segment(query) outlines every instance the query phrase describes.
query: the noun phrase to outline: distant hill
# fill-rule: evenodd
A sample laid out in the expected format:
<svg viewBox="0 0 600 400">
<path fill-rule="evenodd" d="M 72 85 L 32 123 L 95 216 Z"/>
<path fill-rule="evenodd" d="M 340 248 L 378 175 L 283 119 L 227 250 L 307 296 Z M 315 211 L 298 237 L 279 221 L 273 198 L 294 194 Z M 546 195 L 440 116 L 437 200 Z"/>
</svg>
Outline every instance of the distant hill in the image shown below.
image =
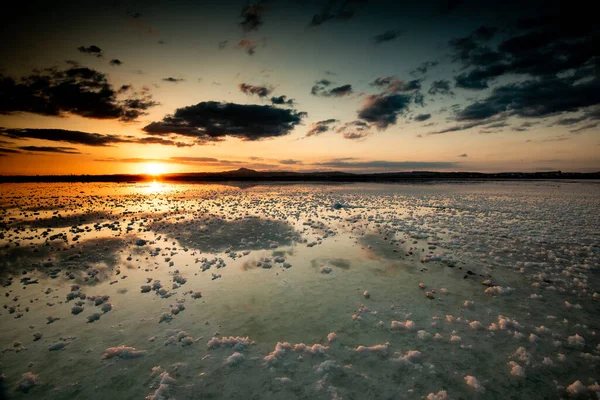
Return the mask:
<svg viewBox="0 0 600 400">
<path fill-rule="evenodd" d="M 554 171 L 529 173 L 519 172 L 486 173 L 472 172 L 447 172 L 423 171 L 372 173 L 352 173 L 336 171 L 318 172 L 260 171 L 245 168 L 241 168 L 236 170 L 220 172 L 206 172 L 167 174 L 157 177 L 139 174 L 135 175 L 118 174 L 114 175 L 47 175 L 25 176 L 0 176 L 0 183 L 37 182 L 139 182 L 157 180 L 168 182 L 201 182 L 246 181 L 260 182 L 264 181 L 301 182 L 305 181 L 322 182 L 393 182 L 418 181 L 479 180 L 524 180 L 547 179 L 573 179 L 600 180 L 600 172 L 588 173 Z"/>
</svg>

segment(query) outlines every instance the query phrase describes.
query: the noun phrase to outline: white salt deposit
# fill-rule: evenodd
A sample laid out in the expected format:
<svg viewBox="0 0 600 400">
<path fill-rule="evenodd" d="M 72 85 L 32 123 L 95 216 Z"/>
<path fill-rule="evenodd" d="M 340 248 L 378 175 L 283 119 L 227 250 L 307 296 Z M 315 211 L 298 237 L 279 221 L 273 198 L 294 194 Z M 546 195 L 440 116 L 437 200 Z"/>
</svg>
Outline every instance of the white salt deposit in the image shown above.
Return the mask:
<svg viewBox="0 0 600 400">
<path fill-rule="evenodd" d="M 240 364 L 245 358 L 244 355 L 238 352 L 235 352 L 226 359 L 225 364 L 229 366 L 236 366 Z"/>
<path fill-rule="evenodd" d="M 146 351 L 136 349 L 132 347 L 124 346 L 120 346 L 114 347 L 107 348 L 103 354 L 102 353 L 101 359 L 111 359 L 116 357 L 122 359 L 130 359 L 142 357 L 146 354 Z"/>
<path fill-rule="evenodd" d="M 389 344 L 387 343 L 385 344 L 381 344 L 370 346 L 359 346 L 354 349 L 355 352 L 360 353 L 370 353 L 377 354 L 382 356 L 386 356 L 388 354 L 389 350 Z"/>
<path fill-rule="evenodd" d="M 476 377 L 469 375 L 468 375 L 464 377 L 465 383 L 469 386 L 474 390 L 479 393 L 485 393 L 486 389 L 485 388 L 479 381 Z"/>
<path fill-rule="evenodd" d="M 507 364 L 511 367 L 511 372 L 510 370 L 511 375 L 517 377 L 521 378 L 525 378 L 525 372 L 524 368 L 517 363 L 513 361 L 511 361 Z"/>
<path fill-rule="evenodd" d="M 394 321 L 394 319 L 391 323 L 391 329 L 394 330 L 398 331 L 405 330 L 414 330 L 416 327 L 415 323 L 411 320 L 407 320 L 403 322 L 399 321 Z"/>
</svg>

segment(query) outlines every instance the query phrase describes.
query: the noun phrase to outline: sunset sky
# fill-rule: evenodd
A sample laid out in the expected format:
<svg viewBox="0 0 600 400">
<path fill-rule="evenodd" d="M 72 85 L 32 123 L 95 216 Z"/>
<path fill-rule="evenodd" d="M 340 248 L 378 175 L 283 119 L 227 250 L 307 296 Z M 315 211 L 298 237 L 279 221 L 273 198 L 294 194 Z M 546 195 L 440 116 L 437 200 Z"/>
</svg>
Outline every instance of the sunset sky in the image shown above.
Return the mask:
<svg viewBox="0 0 600 400">
<path fill-rule="evenodd" d="M 594 12 L 577 3 L 511 1 L 499 3 L 447 0 L 401 2 L 380 0 L 268 0 L 260 2 L 226 1 L 146 1 L 66 2 L 51 7 L 52 2 L 19 2 L 15 11 L 4 11 L 0 51 L 0 174 L 102 174 L 232 170 L 242 167 L 264 170 L 288 170 L 369 172 L 419 170 L 456 171 L 600 171 L 600 25 Z"/>
</svg>

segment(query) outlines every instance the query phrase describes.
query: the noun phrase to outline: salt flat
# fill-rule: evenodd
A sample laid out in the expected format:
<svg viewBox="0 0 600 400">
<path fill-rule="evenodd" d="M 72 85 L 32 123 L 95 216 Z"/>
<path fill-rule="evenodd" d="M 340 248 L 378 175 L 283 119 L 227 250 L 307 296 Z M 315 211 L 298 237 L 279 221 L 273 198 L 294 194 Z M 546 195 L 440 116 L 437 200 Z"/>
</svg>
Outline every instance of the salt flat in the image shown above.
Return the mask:
<svg viewBox="0 0 600 400">
<path fill-rule="evenodd" d="M 5 184 L 1 186 L 0 261 L 3 307 L 0 311 L 0 363 L 3 395 L 7 398 L 189 399 L 202 398 L 249 399 L 322 399 L 597 398 L 599 392 L 600 330 L 600 184 L 596 182 L 516 182 L 401 184 L 318 184 L 220 185 L 144 183 L 130 184 Z"/>
</svg>

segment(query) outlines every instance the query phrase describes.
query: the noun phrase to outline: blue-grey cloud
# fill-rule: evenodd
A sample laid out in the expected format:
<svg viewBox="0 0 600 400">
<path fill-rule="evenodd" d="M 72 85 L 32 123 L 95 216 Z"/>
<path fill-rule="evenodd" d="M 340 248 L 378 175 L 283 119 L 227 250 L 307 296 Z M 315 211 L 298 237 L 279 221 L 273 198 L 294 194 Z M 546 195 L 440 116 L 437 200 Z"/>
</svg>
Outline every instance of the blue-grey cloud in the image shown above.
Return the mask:
<svg viewBox="0 0 600 400">
<path fill-rule="evenodd" d="M 143 128 L 145 132 L 152 135 L 161 136 L 173 134 L 195 139 L 199 145 L 222 140 L 226 137 L 234 137 L 249 141 L 254 141 L 263 139 L 288 135 L 302 120 L 307 114 L 291 109 L 284 109 L 266 105 L 244 105 L 232 103 L 224 103 L 209 101 L 186 107 L 176 109 L 172 115 L 165 116 L 161 121 L 153 122 Z"/>
</svg>

